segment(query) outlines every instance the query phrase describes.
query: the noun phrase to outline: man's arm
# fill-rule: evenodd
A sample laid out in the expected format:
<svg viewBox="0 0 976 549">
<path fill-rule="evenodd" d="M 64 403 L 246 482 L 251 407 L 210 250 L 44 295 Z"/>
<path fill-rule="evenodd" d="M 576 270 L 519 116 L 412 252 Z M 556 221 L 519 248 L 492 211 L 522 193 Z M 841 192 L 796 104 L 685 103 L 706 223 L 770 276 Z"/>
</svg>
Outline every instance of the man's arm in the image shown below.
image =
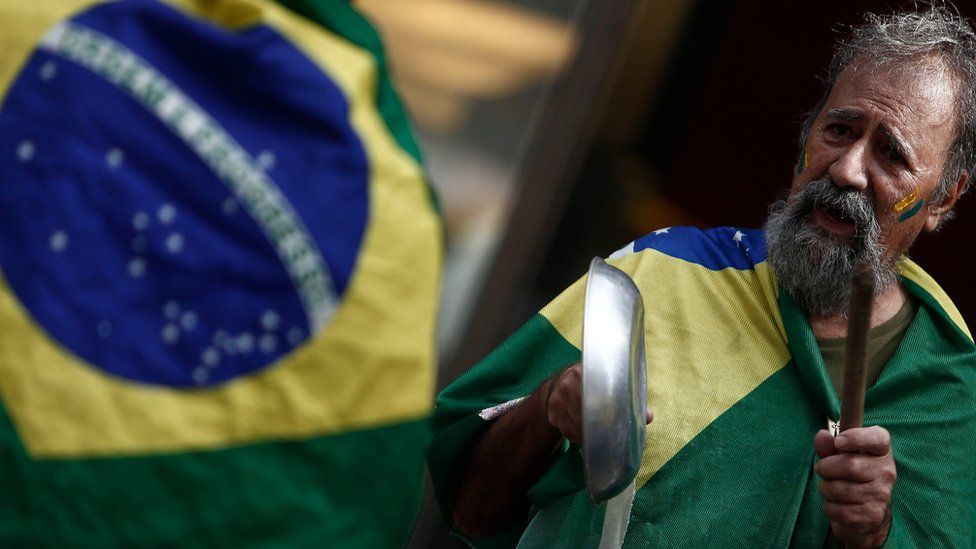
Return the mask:
<svg viewBox="0 0 976 549">
<path fill-rule="evenodd" d="M 491 423 L 468 451 L 467 463 L 462 469 L 460 483 L 452 514 L 456 527 L 464 533 L 474 536 L 490 535 L 524 519 L 529 509 L 529 502 L 526 493 L 537 481 L 554 457 L 564 436 L 576 443 L 581 441 L 580 365 L 576 364 L 558 373 L 544 383 L 515 407 Z"/>
<path fill-rule="evenodd" d="M 582 373 L 581 364 L 575 364 L 550 378 L 514 408 L 491 423 L 484 432 L 472 445 L 461 473 L 460 485 L 452 512 L 454 523 L 459 530 L 473 536 L 485 536 L 495 533 L 526 518 L 530 503 L 526 495 L 551 462 L 564 438 L 578 445 L 582 442 L 582 422 L 581 395 Z M 649 408 L 646 417 L 647 424 L 654 418 Z"/>
</svg>

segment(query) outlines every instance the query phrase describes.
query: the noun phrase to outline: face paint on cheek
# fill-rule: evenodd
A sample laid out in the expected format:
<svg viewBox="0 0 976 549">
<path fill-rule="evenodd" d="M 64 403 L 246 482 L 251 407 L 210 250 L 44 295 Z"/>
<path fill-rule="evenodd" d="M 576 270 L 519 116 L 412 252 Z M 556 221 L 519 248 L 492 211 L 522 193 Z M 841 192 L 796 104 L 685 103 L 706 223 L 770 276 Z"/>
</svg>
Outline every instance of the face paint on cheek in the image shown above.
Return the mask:
<svg viewBox="0 0 976 549">
<path fill-rule="evenodd" d="M 921 209 L 925 201 L 920 199 L 920 190 L 916 184 L 915 189 L 909 194 L 897 202 L 893 208 L 893 212 L 899 216 L 899 223 L 907 221 L 916 215 Z"/>
<path fill-rule="evenodd" d="M 802 172 L 809 167 L 810 163 L 809 152 L 808 145 L 804 142 L 803 153 L 800 160 L 797 165 L 796 173 L 798 174 Z"/>
<path fill-rule="evenodd" d="M 919 200 L 912 208 L 902 214 L 899 218 L 899 223 L 904 222 L 910 219 L 916 215 L 921 210 L 925 200 Z"/>
</svg>

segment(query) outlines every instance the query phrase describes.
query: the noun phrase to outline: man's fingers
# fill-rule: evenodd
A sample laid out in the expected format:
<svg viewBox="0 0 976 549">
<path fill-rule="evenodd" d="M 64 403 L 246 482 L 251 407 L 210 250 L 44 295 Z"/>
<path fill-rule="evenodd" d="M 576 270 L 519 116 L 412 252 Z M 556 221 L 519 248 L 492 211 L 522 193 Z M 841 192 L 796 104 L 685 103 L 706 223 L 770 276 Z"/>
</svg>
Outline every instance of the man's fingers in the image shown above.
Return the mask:
<svg viewBox="0 0 976 549">
<path fill-rule="evenodd" d="M 848 538 L 852 536 L 866 533 L 872 530 L 885 521 L 886 517 L 886 506 L 877 503 L 863 504 L 835 503 L 826 502 L 823 507 L 826 517 L 830 520 L 832 529 L 840 538 Z"/>
<path fill-rule="evenodd" d="M 822 480 L 819 485 L 819 492 L 827 502 L 836 503 L 863 503 L 875 501 L 890 501 L 892 487 L 886 483 L 878 482 L 859 483 L 839 480 Z"/>
<path fill-rule="evenodd" d="M 815 435 L 814 446 L 816 453 L 821 459 L 835 454 L 834 438 L 828 430 L 822 429 Z"/>
<path fill-rule="evenodd" d="M 582 436 L 581 429 L 581 378 L 580 365 L 576 364 L 556 375 L 550 382 L 546 404 L 548 422 L 567 438 L 576 444 L 580 444 Z"/>
<path fill-rule="evenodd" d="M 578 424 L 574 420 L 571 413 L 572 407 L 565 405 L 564 396 L 556 394 L 550 400 L 550 407 L 548 412 L 550 424 L 560 431 L 560 433 L 574 443 L 580 444 L 582 434 Z"/>
<path fill-rule="evenodd" d="M 575 444 L 581 445 L 582 441 L 582 433 L 579 427 L 571 422 L 567 416 L 563 420 L 560 426 L 560 430 L 565 437 Z"/>
<path fill-rule="evenodd" d="M 546 390 L 546 411 L 549 424 L 560 431 L 566 438 L 577 444 L 581 444 L 582 434 L 582 412 L 581 395 L 582 379 L 581 364 L 575 364 L 552 377 Z M 646 421 L 649 425 L 653 420 L 653 412 L 649 406 L 646 410 Z"/>
<path fill-rule="evenodd" d="M 868 483 L 876 480 L 893 485 L 897 477 L 894 462 L 890 456 L 882 457 L 861 454 L 850 453 L 846 454 L 839 454 L 822 459 L 815 465 L 815 472 L 825 480 L 841 480 L 851 482 Z"/>
<path fill-rule="evenodd" d="M 565 397 L 557 394 L 550 399 L 550 406 L 548 412 L 548 419 L 550 424 L 557 429 L 567 438 L 573 442 L 579 444 L 582 436 L 579 420 L 574 417 L 573 407 L 564 402 Z M 577 414 L 579 406 L 577 403 Z"/>
<path fill-rule="evenodd" d="M 582 417 L 581 401 L 578 401 L 575 406 L 569 406 L 566 411 L 566 417 L 575 432 L 579 433 L 580 439 L 582 435 Z"/>
<path fill-rule="evenodd" d="M 871 454 L 877 456 L 885 456 L 890 452 L 891 446 L 891 441 L 889 432 L 885 429 L 879 426 L 871 426 L 873 427 L 848 429 L 837 436 L 833 444 L 839 452 L 861 452 Z"/>
</svg>

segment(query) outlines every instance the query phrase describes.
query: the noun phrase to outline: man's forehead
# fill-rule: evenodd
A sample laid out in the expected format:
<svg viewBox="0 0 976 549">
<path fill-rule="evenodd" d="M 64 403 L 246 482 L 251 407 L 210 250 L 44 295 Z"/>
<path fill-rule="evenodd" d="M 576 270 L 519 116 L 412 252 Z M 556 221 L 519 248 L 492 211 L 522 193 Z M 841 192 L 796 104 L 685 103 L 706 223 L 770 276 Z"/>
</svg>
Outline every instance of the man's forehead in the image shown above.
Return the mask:
<svg viewBox="0 0 976 549">
<path fill-rule="evenodd" d="M 861 62 L 851 65 L 840 74 L 831 91 L 824 109 L 824 114 L 835 119 L 850 120 L 866 119 L 881 124 L 886 134 L 900 141 L 917 142 L 943 138 L 951 141 L 956 124 L 955 86 L 949 72 L 938 61 L 928 62 L 916 62 L 900 66 L 892 64 L 876 65 Z"/>
<path fill-rule="evenodd" d="M 897 116 L 906 122 L 910 121 L 938 127 L 955 119 L 955 84 L 950 71 L 941 60 L 933 59 L 917 59 L 901 62 L 874 63 L 866 61 L 855 61 L 840 74 L 831 91 L 827 106 L 848 108 L 852 110 L 878 108 L 885 114 Z"/>
</svg>

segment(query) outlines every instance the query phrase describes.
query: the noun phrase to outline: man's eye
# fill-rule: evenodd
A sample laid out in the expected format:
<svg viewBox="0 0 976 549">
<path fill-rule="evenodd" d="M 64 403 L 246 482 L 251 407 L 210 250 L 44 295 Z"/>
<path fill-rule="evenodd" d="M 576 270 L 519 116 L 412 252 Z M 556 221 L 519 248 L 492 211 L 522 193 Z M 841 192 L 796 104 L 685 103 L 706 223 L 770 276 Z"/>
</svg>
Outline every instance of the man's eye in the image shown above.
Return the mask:
<svg viewBox="0 0 976 549">
<path fill-rule="evenodd" d="M 839 124 L 832 124 L 827 127 L 827 132 L 831 135 L 835 137 L 844 137 L 850 133 L 850 129 L 848 126 Z"/>
<path fill-rule="evenodd" d="M 896 147 L 890 145 L 886 145 L 882 151 L 890 163 L 898 165 L 905 165 L 906 163 L 904 156 L 900 153 Z"/>
</svg>

